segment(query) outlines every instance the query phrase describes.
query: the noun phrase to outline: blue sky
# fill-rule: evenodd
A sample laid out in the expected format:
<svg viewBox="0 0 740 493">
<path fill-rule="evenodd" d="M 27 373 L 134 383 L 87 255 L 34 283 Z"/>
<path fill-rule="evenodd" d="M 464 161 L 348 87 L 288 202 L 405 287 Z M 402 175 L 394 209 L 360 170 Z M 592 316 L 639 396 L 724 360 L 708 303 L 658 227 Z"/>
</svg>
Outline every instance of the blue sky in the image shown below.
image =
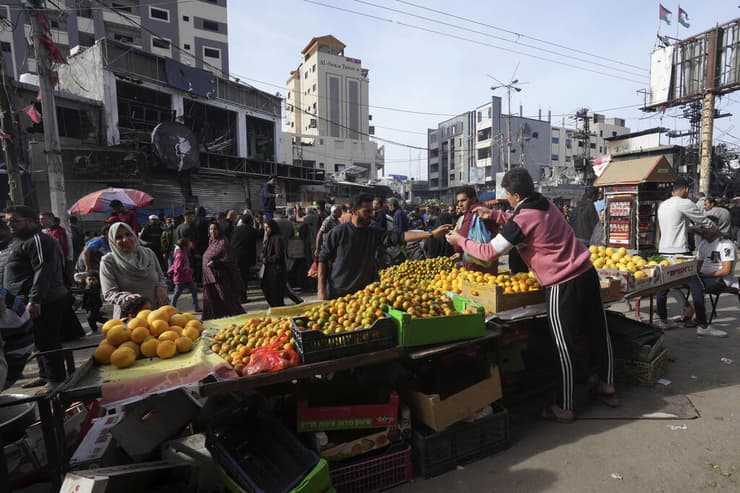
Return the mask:
<svg viewBox="0 0 740 493">
<path fill-rule="evenodd" d="M 585 55 L 522 37 L 517 42 L 534 45 L 536 49 L 515 45 L 517 36 L 419 8 L 398 0 L 315 0 L 325 4 L 364 13 L 387 20 L 365 17 L 300 0 L 229 0 L 230 72 L 263 90 L 285 94 L 284 83 L 301 61 L 300 51 L 312 37 L 331 33 L 346 44 L 346 56 L 361 59 L 370 76 L 370 105 L 452 115 L 462 113 L 490 100 L 490 86 L 496 84 L 487 74 L 508 82 L 518 64 L 516 78 L 523 83 L 522 92 L 512 96 L 512 111 L 523 104 L 525 116 L 536 117 L 540 108 L 545 116 L 550 109 L 553 115 L 572 114 L 579 106 L 597 110 L 630 106 L 634 107 L 604 112 L 608 116 L 625 118 L 633 132 L 660 125 L 683 130 L 689 126 L 685 120 L 672 117 L 679 109 L 668 110 L 665 115 L 645 114 L 638 109 L 644 97 L 636 91 L 648 88 L 649 56 L 654 47 L 658 21 L 658 2 L 631 0 L 617 2 L 577 0 L 560 2 L 480 0 L 413 0 L 409 2 L 629 64 L 639 68 Z M 413 146 L 426 147 L 426 128 L 434 127 L 447 116 L 419 115 L 370 107 L 377 136 Z M 690 17 L 690 29 L 680 28 L 681 39 L 739 17 L 738 2 L 711 0 L 685 0 L 680 4 Z M 386 143 L 386 173 L 406 174 L 420 178 L 426 177 L 426 152 Z M 717 121 L 714 135 L 740 147 L 740 102 L 740 93 L 718 100 L 719 109 L 737 114 Z M 547 61 L 405 26 L 401 23 L 438 31 L 554 60 Z M 661 33 L 676 37 L 678 2 L 667 0 L 661 3 L 672 12 L 670 27 L 661 22 Z M 430 18 L 466 28 L 462 30 L 368 5 L 374 4 Z M 602 75 L 569 67 L 563 64 L 577 65 L 608 74 Z M 553 116 L 553 124 L 561 124 L 563 116 Z M 561 52 L 567 56 L 559 56 L 542 50 Z M 565 115 L 566 126 L 574 121 Z M 280 85 L 275 87 L 255 80 Z M 490 37 L 497 36 L 515 43 Z"/>
</svg>

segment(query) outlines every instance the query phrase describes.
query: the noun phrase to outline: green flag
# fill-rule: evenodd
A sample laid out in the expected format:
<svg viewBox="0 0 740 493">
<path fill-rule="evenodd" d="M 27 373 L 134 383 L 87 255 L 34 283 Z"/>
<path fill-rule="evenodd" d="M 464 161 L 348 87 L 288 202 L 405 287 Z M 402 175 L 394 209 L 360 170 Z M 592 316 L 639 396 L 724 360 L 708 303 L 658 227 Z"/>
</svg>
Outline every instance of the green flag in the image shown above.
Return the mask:
<svg viewBox="0 0 740 493">
<path fill-rule="evenodd" d="M 659 4 L 659 19 L 669 25 L 671 24 L 669 16 L 673 13 L 667 9 L 661 4 Z"/>
<path fill-rule="evenodd" d="M 678 23 L 686 28 L 690 27 L 689 21 L 688 23 L 689 18 L 687 12 L 680 7 L 680 5 L 679 4 L 678 13 Z"/>
</svg>

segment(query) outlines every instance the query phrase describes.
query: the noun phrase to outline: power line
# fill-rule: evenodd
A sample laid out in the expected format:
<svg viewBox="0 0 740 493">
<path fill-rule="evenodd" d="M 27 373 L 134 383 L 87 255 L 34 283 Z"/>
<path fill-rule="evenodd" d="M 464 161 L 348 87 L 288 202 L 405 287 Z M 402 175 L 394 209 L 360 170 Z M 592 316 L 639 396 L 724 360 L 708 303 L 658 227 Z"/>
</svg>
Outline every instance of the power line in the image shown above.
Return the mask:
<svg viewBox="0 0 740 493">
<path fill-rule="evenodd" d="M 506 29 L 472 19 L 427 7 L 403 0 L 395 0 L 401 3 L 425 10 L 431 11 L 435 13 L 455 18 L 503 32 L 542 43 L 596 58 L 635 68 L 644 71 L 648 71 L 643 67 L 638 66 L 600 55 L 599 55 L 575 48 L 573 48 L 560 44 Z"/>
<path fill-rule="evenodd" d="M 506 38 L 488 33 L 467 28 L 466 27 L 411 13 L 401 10 L 376 4 L 365 0 L 354 0 L 355 2 L 390 11 L 416 18 L 466 31 L 510 43 L 520 46 L 535 49 L 540 51 L 558 56 L 574 58 L 570 55 L 556 51 L 547 49 L 533 45 L 510 40 Z M 611 69 L 613 66 L 593 61 L 578 59 L 579 61 L 593 65 Z M 645 77 L 645 74 L 638 74 L 631 72 L 622 72 L 628 75 L 639 77 Z"/>
<path fill-rule="evenodd" d="M 398 25 L 464 41 L 472 43 L 537 59 L 560 65 L 609 77 L 615 79 L 620 79 L 642 85 L 644 85 L 646 81 L 640 81 L 583 67 L 525 52 L 499 46 L 465 37 L 452 34 L 399 21 L 395 21 Z M 304 2 L 314 4 L 328 8 L 343 11 L 365 17 L 373 18 L 387 22 L 394 22 L 390 19 L 381 18 L 366 13 L 340 7 L 312 0 L 304 0 Z"/>
</svg>

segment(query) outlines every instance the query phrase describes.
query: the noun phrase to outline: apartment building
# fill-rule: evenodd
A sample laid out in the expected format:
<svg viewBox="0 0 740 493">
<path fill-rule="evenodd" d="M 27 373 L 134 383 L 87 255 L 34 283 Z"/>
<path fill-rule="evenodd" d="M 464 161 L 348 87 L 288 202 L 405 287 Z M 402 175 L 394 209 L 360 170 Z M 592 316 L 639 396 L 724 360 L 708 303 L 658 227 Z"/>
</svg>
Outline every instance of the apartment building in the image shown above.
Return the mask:
<svg viewBox="0 0 740 493">
<path fill-rule="evenodd" d="M 302 61 L 296 69 L 292 71 L 286 85 L 285 112 L 285 131 L 283 137 L 283 162 L 326 171 L 327 175 L 339 180 L 356 181 L 375 180 L 384 163 L 382 148 L 369 139 L 374 129 L 370 126 L 368 69 L 362 67 L 361 60 L 346 56 L 344 52 L 346 45 L 331 34 L 312 38 L 301 52 Z"/>
<path fill-rule="evenodd" d="M 509 162 L 511 167 L 523 166 L 537 179 L 541 173 L 541 167 L 548 165 L 550 125 L 548 121 L 519 116 L 502 114 L 501 97 L 493 96 L 490 101 L 469 111 L 438 124 L 437 128 L 428 130 L 428 167 L 429 190 L 441 198 L 451 197 L 458 186 L 470 184 L 481 190 L 494 190 L 496 173 L 504 171 Z M 507 140 L 510 133 L 512 141 Z M 506 128 L 510 124 L 510 132 Z"/>
<path fill-rule="evenodd" d="M 53 5 L 47 1 L 47 14 L 53 39 L 64 55 L 69 56 L 72 51 L 93 46 L 96 40 L 106 38 L 123 43 L 152 54 L 172 59 L 191 66 L 207 70 L 222 76 L 228 72 L 227 0 L 175 0 L 164 2 L 160 0 L 56 0 Z M 36 73 L 36 64 L 32 46 L 29 42 L 32 33 L 30 13 L 23 0 L 0 0 L 0 21 L 7 28 L 0 30 L 0 43 L 7 73 L 17 79 L 24 73 Z"/>
</svg>

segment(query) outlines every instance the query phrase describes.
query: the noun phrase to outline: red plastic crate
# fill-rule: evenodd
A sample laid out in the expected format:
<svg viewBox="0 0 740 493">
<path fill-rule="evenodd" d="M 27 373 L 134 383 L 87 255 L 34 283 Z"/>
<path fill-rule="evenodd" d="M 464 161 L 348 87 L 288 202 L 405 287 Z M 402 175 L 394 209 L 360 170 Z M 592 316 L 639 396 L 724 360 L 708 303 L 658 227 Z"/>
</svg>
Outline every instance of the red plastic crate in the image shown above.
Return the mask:
<svg viewBox="0 0 740 493">
<path fill-rule="evenodd" d="M 399 395 L 394 391 L 390 391 L 388 403 L 359 405 L 311 407 L 306 399 L 298 400 L 297 413 L 297 428 L 299 432 L 338 430 L 347 429 L 384 428 L 398 424 Z"/>
<path fill-rule="evenodd" d="M 407 446 L 405 450 L 387 453 L 381 456 L 368 459 L 346 466 L 335 468 L 330 470 L 333 485 L 338 493 L 364 493 L 381 491 L 413 480 L 412 451 L 411 447 Z"/>
</svg>

